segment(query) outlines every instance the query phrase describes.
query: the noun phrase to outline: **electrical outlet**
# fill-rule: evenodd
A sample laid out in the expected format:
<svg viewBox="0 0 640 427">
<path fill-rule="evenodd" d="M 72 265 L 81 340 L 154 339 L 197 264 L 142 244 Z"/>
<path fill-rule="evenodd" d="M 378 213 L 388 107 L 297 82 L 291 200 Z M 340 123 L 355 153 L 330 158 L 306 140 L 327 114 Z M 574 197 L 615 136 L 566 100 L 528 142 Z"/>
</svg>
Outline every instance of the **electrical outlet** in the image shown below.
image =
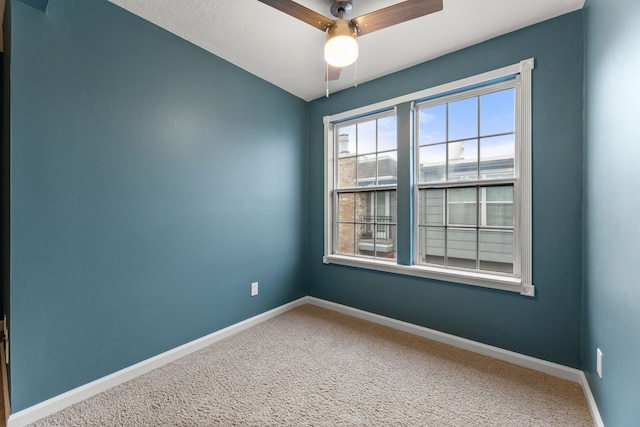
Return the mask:
<svg viewBox="0 0 640 427">
<path fill-rule="evenodd" d="M 597 367 L 596 365 L 597 372 L 600 378 L 604 377 L 603 376 L 603 355 L 602 351 L 598 348 L 597 349 Z"/>
<path fill-rule="evenodd" d="M 255 282 L 251 283 L 251 296 L 257 296 L 258 294 L 258 282 Z"/>
</svg>

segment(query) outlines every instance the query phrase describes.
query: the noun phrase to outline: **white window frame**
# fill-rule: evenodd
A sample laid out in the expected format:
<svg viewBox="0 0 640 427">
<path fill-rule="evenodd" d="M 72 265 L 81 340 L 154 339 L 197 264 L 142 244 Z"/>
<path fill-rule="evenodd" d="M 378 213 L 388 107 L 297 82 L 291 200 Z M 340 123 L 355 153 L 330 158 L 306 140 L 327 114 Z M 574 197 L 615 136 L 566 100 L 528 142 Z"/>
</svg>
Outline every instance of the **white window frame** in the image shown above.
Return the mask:
<svg viewBox="0 0 640 427">
<path fill-rule="evenodd" d="M 324 207 L 324 263 L 343 265 L 412 276 L 516 292 L 522 295 L 532 297 L 536 294 L 532 279 L 532 204 L 531 195 L 532 180 L 531 159 L 531 75 L 534 68 L 534 58 L 529 58 L 518 63 L 491 71 L 356 109 L 324 117 L 325 158 Z M 514 275 L 496 274 L 479 271 L 450 269 L 416 264 L 408 265 L 399 264 L 394 260 L 376 259 L 334 254 L 334 225 L 335 209 L 334 194 L 337 159 L 333 128 L 336 123 L 390 109 L 402 104 L 432 97 L 492 83 L 518 75 L 516 95 L 516 142 L 515 159 L 517 178 L 514 184 L 514 193 L 518 195 L 513 204 L 518 206 L 514 211 L 514 219 L 517 237 L 514 242 L 514 259 L 518 264 L 518 271 Z M 417 223 L 414 211 L 413 237 L 415 242 Z M 414 182 L 411 192 L 415 194 L 417 183 Z"/>
</svg>

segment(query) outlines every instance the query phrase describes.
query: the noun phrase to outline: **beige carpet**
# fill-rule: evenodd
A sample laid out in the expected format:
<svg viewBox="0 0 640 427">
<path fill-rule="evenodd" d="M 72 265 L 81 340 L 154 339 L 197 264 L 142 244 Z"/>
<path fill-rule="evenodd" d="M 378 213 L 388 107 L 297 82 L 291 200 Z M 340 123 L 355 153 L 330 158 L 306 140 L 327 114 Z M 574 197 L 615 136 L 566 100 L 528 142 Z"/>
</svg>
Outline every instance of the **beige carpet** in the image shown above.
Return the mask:
<svg viewBox="0 0 640 427">
<path fill-rule="evenodd" d="M 520 367 L 309 305 L 305 305 L 218 342 L 202 350 L 63 410 L 34 424 L 38 426 L 423 426 L 594 426 L 579 385 Z"/>
</svg>

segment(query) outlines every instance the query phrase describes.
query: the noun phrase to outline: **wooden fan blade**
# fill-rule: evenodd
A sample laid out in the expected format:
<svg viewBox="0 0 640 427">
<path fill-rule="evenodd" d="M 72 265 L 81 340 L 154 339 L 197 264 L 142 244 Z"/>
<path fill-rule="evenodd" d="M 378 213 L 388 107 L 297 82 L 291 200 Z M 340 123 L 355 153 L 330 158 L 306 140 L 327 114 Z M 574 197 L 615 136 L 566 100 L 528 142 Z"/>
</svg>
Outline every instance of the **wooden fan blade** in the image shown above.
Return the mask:
<svg viewBox="0 0 640 427">
<path fill-rule="evenodd" d="M 443 0 L 405 0 L 405 1 L 361 16 L 350 20 L 358 29 L 358 36 L 360 36 L 391 26 L 442 10 L 443 8 Z"/>
<path fill-rule="evenodd" d="M 338 80 L 340 75 L 341 69 L 340 67 L 336 67 L 331 65 L 328 65 L 327 73 L 326 73 L 325 77 L 325 81 L 331 81 Z"/>
<path fill-rule="evenodd" d="M 274 8 L 317 28 L 324 32 L 334 21 L 312 10 L 307 8 L 292 0 L 257 0 Z"/>
</svg>

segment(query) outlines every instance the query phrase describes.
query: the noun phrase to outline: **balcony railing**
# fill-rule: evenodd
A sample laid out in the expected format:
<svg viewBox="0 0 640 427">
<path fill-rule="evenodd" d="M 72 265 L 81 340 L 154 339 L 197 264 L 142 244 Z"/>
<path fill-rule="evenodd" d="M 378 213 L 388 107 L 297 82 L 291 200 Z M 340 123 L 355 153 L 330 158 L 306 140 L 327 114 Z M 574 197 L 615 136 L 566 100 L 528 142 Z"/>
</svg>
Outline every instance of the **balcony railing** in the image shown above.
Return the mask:
<svg viewBox="0 0 640 427">
<path fill-rule="evenodd" d="M 360 236 L 361 239 L 373 239 L 374 237 L 377 239 L 392 239 L 392 229 L 389 225 L 392 221 L 392 216 L 380 215 L 359 215 L 359 222 L 363 224 L 364 228 Z"/>
</svg>

